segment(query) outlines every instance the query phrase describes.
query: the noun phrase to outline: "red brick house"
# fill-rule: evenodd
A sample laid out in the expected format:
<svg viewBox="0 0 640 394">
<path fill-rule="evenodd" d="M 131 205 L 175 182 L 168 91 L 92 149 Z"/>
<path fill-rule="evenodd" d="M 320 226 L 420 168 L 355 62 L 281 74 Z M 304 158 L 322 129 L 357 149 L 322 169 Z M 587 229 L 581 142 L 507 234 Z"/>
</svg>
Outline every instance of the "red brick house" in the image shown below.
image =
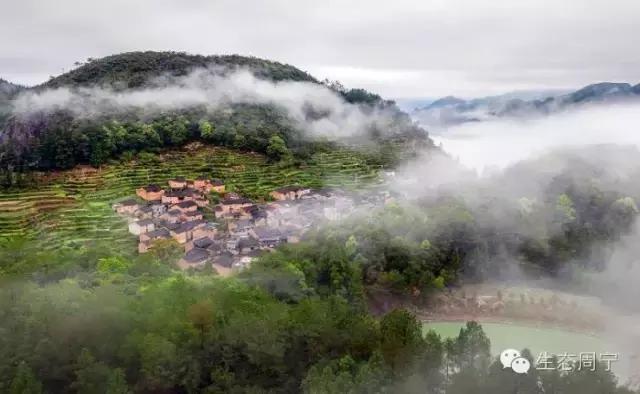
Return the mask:
<svg viewBox="0 0 640 394">
<path fill-rule="evenodd" d="M 155 201 L 160 200 L 164 194 L 164 190 L 157 185 L 151 184 L 146 186 L 145 186 L 136 190 L 136 194 L 141 198 L 148 201 Z"/>
<path fill-rule="evenodd" d="M 177 177 L 168 181 L 169 187 L 172 189 L 182 189 L 186 187 L 187 185 L 187 181 L 185 178 L 181 177 Z"/>
</svg>

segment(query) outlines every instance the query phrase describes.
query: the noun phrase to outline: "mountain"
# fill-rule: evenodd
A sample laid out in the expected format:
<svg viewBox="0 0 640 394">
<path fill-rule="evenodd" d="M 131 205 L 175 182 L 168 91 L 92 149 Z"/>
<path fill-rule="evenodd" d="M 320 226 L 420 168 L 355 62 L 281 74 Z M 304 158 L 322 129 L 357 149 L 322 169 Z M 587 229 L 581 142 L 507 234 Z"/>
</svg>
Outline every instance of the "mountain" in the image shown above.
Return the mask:
<svg viewBox="0 0 640 394">
<path fill-rule="evenodd" d="M 375 141 L 379 145 L 410 141 L 434 146 L 425 132 L 392 102 L 363 89 L 346 89 L 338 83 L 320 82 L 309 74 L 293 66 L 259 58 L 236 55 L 205 56 L 174 52 L 146 52 L 125 53 L 79 63 L 75 69 L 53 78 L 43 84 L 14 93 L 6 101 L 13 100 L 13 108 L 0 132 L 0 169 L 39 170 L 69 168 L 79 164 L 99 165 L 122 154 L 178 147 L 193 141 L 205 141 L 213 144 L 269 154 L 274 160 L 292 156 L 302 160 L 315 151 L 334 147 L 336 143 L 358 145 Z"/>
<path fill-rule="evenodd" d="M 55 77 L 44 83 L 40 87 L 54 88 L 65 86 L 107 86 L 122 89 L 143 87 L 154 79 L 165 75 L 178 76 L 183 76 L 198 68 L 217 67 L 224 69 L 241 67 L 246 68 L 260 78 L 275 81 L 291 80 L 318 83 L 316 79 L 305 72 L 293 66 L 262 59 L 237 55 L 207 56 L 189 54 L 181 52 L 162 52 L 146 51 L 124 53 L 97 59 L 88 59 L 86 63 L 76 63 L 77 68 L 59 76 Z"/>
<path fill-rule="evenodd" d="M 619 83 L 603 82 L 586 86 L 573 92 L 555 92 L 551 91 L 533 92 L 525 94 L 510 93 L 503 95 L 472 99 L 466 100 L 450 96 L 435 101 L 429 105 L 412 111 L 412 116 L 423 125 L 437 130 L 458 124 L 490 120 L 495 118 L 514 117 L 544 116 L 554 112 L 570 110 L 585 105 L 598 105 L 616 103 L 635 100 L 640 100 L 640 85 L 633 86 L 627 83 Z"/>
</svg>

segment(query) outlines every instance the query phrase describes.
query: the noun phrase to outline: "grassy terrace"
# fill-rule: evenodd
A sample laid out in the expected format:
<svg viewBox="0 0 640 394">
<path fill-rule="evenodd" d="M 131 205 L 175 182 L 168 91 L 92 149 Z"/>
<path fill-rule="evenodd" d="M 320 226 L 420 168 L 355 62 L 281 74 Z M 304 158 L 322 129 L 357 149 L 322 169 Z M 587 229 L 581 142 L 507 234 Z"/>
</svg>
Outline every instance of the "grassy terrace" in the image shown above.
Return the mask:
<svg viewBox="0 0 640 394">
<path fill-rule="evenodd" d="M 368 165 L 362 155 L 349 151 L 337 151 L 315 155 L 304 168 L 286 167 L 268 163 L 262 155 L 234 151 L 221 148 L 205 147 L 193 151 L 183 150 L 163 154 L 155 161 L 141 162 L 135 161 L 122 164 L 107 165 L 100 169 L 81 168 L 59 173 L 53 176 L 43 177 L 32 188 L 0 192 L 0 238 L 22 236 L 38 241 L 33 246 L 48 249 L 76 246 L 85 242 L 100 240 L 112 242 L 115 248 L 133 249 L 134 238 L 128 236 L 124 220 L 112 212 L 111 204 L 115 201 L 134 194 L 136 188 L 149 183 L 165 185 L 167 180 L 176 176 L 193 177 L 204 175 L 224 179 L 229 190 L 234 190 L 254 199 L 265 198 L 273 188 L 294 184 L 316 187 L 323 186 L 333 186 L 346 188 L 359 187 L 375 184 L 379 181 L 379 167 Z"/>
</svg>

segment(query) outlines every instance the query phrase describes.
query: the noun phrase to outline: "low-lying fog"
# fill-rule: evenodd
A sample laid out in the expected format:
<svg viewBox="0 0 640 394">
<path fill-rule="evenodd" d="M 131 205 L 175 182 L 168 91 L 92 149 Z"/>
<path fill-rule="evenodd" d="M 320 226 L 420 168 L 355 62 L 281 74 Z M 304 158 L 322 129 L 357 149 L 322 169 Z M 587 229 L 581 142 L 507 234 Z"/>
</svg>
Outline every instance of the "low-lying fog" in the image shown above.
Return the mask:
<svg viewBox="0 0 640 394">
<path fill-rule="evenodd" d="M 578 157 L 599 171 L 609 174 L 610 183 L 598 184 L 604 190 L 615 189 L 634 197 L 639 204 L 636 178 L 640 164 L 640 104 L 594 106 L 543 117 L 524 119 L 509 119 L 470 123 L 454 126 L 431 137 L 449 154 L 470 171 L 461 173 L 450 165 L 438 165 L 438 160 L 429 159 L 439 170 L 431 173 L 425 164 L 415 163 L 407 167 L 407 173 L 420 174 L 424 191 L 432 177 L 440 182 L 444 178 L 455 184 L 454 189 L 464 193 L 470 184 L 486 185 L 496 195 L 513 199 L 522 193 L 529 194 L 544 183 L 538 175 L 543 173 L 551 176 L 566 171 L 567 163 Z M 638 371 L 638 359 L 640 352 L 640 316 L 637 301 L 640 294 L 637 284 L 640 280 L 640 222 L 629 234 L 610 244 L 611 253 L 602 266 L 602 271 L 589 273 L 583 279 L 590 285 L 582 287 L 581 293 L 602 300 L 607 329 L 603 337 L 618 349 L 624 349 L 621 374 L 625 378 L 633 377 Z M 588 176 L 594 170 L 574 167 L 570 171 Z M 519 278 L 519 282 L 534 288 L 540 284 L 526 278 Z M 495 220 L 508 221 L 510 216 L 506 211 Z M 546 283 L 561 292 L 561 284 Z"/>
<path fill-rule="evenodd" d="M 477 170 L 481 173 L 503 168 L 518 161 L 542 154 L 556 148 L 597 144 L 631 144 L 640 147 L 640 104 L 616 105 L 585 107 L 578 110 L 550 115 L 546 117 L 525 119 L 507 119 L 468 123 L 454 126 L 431 137 L 436 141 L 442 144 L 445 151 L 459 159 L 462 164 Z"/>
</svg>

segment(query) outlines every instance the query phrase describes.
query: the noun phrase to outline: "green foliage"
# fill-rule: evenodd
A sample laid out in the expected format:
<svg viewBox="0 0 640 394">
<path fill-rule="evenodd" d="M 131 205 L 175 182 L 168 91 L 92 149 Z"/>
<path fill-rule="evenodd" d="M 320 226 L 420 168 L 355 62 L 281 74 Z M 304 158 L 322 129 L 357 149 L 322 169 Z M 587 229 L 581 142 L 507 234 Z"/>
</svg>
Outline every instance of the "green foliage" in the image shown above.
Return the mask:
<svg viewBox="0 0 640 394">
<path fill-rule="evenodd" d="M 274 135 L 269 139 L 269 143 L 266 150 L 267 156 L 274 160 L 281 160 L 287 157 L 290 153 L 288 149 L 284 140 L 278 135 Z"/>
<path fill-rule="evenodd" d="M 121 274 L 127 272 L 131 266 L 130 262 L 123 258 L 118 256 L 112 256 L 108 257 L 105 257 L 98 260 L 97 269 L 98 272 L 104 274 Z"/>
<path fill-rule="evenodd" d="M 422 351 L 424 344 L 424 340 L 422 336 L 422 327 L 414 315 L 405 310 L 396 309 L 384 316 L 380 322 L 381 350 L 385 360 L 394 372 L 406 371 L 409 366 L 413 365 L 415 359 Z"/>
<path fill-rule="evenodd" d="M 573 202 L 570 197 L 566 194 L 561 194 L 557 199 L 556 206 L 556 210 L 559 216 L 559 220 L 564 223 L 574 221 L 576 218 L 576 213 Z"/>
<path fill-rule="evenodd" d="M 11 381 L 8 392 L 11 394 L 38 394 L 42 393 L 42 384 L 38 381 L 30 367 L 23 360 L 18 366 L 17 370 L 14 377 Z"/>
<path fill-rule="evenodd" d="M 5 137 L 0 148 L 0 168 L 8 184 L 13 184 L 18 174 L 33 170 L 68 169 L 80 164 L 103 165 L 111 158 L 119 156 L 126 152 L 154 151 L 183 145 L 188 142 L 202 140 L 218 145 L 264 153 L 276 161 L 294 157 L 303 161 L 315 153 L 325 151 L 335 145 L 325 140 L 314 141 L 304 137 L 304 133 L 280 106 L 268 104 L 229 103 L 228 107 L 213 110 L 196 106 L 186 109 L 149 113 L 145 110 L 105 111 L 91 118 L 75 117 L 72 112 L 61 110 L 35 117 L 12 117 L 3 128 Z M 46 88 L 90 86 L 102 86 L 117 90 L 140 88 L 150 85 L 159 77 L 186 75 L 195 68 L 216 67 L 223 73 L 245 67 L 259 78 L 274 81 L 299 81 L 318 83 L 313 77 L 291 66 L 250 57 L 232 56 L 197 56 L 171 52 L 131 52 L 88 61 L 79 67 L 44 84 Z M 413 146 L 433 147 L 424 131 L 417 126 L 391 102 L 383 101 L 379 96 L 358 89 L 339 92 L 348 103 L 362 106 L 366 112 L 380 106 L 394 114 L 392 121 L 381 130 L 370 130 L 371 136 L 382 144 L 375 160 L 387 164 L 396 161 L 398 151 L 393 147 L 394 141 L 413 140 Z M 0 120 L 5 117 L 0 112 Z"/>
<path fill-rule="evenodd" d="M 208 141 L 213 140 L 214 136 L 215 130 L 214 126 L 208 121 L 206 120 L 201 120 L 198 126 L 199 127 L 200 135 L 203 139 L 208 140 Z"/>
</svg>

